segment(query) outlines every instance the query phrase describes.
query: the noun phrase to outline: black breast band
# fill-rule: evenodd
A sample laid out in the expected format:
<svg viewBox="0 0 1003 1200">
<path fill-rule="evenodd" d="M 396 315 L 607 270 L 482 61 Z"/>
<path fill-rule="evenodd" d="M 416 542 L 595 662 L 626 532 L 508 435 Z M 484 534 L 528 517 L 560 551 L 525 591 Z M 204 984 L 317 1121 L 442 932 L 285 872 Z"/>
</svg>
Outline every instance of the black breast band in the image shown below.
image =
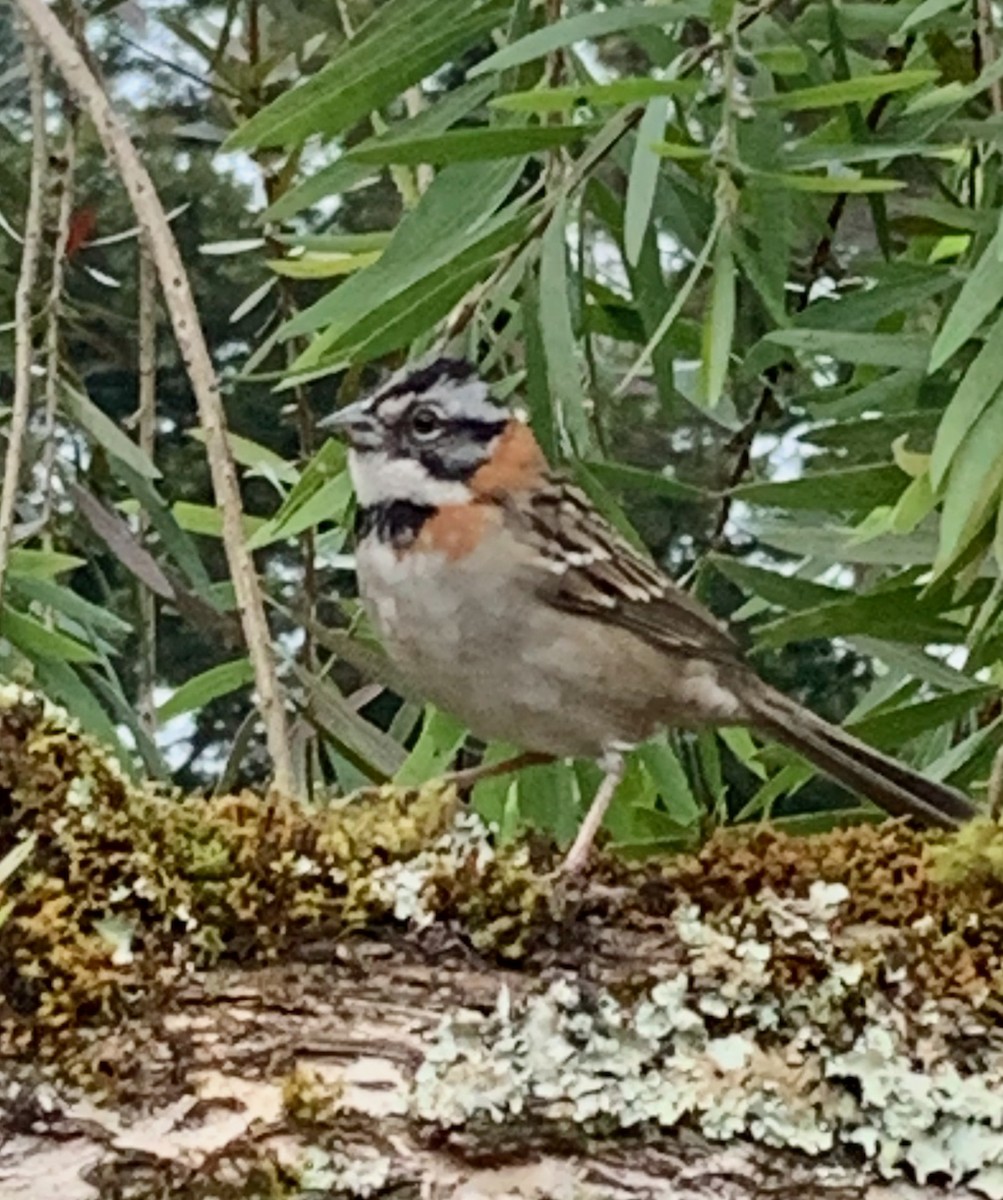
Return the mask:
<svg viewBox="0 0 1003 1200">
<path fill-rule="evenodd" d="M 434 516 L 437 510 L 434 506 L 415 503 L 409 500 L 395 499 L 357 508 L 355 520 L 355 536 L 360 541 L 374 534 L 382 541 L 387 542 L 395 548 L 405 548 L 413 543 L 427 520 Z"/>
</svg>

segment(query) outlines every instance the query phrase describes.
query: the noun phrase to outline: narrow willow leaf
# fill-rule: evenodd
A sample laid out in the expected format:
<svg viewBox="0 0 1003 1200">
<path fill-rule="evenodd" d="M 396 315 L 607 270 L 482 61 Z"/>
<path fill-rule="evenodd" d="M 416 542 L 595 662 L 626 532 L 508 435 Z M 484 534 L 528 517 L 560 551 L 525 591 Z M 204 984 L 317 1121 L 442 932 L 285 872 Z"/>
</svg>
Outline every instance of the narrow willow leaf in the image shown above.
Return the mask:
<svg viewBox="0 0 1003 1200">
<path fill-rule="evenodd" d="M 682 482 L 662 473 L 642 469 L 619 463 L 600 461 L 588 461 L 585 465 L 593 476 L 605 486 L 621 490 L 644 492 L 680 501 L 699 502 L 705 499 L 705 493 L 698 488 Z"/>
<path fill-rule="evenodd" d="M 998 232 L 987 246 L 966 280 L 933 346 L 930 357 L 929 370 L 934 371 L 942 365 L 976 332 L 983 321 L 1003 300 L 1003 273 L 998 256 L 1003 243 L 1003 234 Z"/>
<path fill-rule="evenodd" d="M 894 504 L 905 486 L 906 478 L 894 464 L 879 464 L 837 469 L 829 472 L 812 471 L 796 479 L 773 482 L 753 482 L 740 485 L 731 491 L 734 497 L 750 504 L 761 504 L 792 510 L 816 510 L 834 512 L 870 509 L 882 504 Z"/>
<path fill-rule="evenodd" d="M 281 455 L 253 440 L 229 431 L 227 435 L 227 443 L 235 461 L 247 469 L 248 475 L 254 475 L 290 486 L 295 484 L 299 478 L 299 472 L 294 464 L 284 459 Z M 204 431 L 200 428 L 189 430 L 188 436 L 203 445 L 206 441 Z"/>
<path fill-rule="evenodd" d="M 92 603 L 69 588 L 43 577 L 19 576 L 12 574 L 9 579 L 10 593 L 22 603 L 38 605 L 67 617 L 81 627 L 103 631 L 113 638 L 123 638 L 132 632 L 132 626 L 107 607 Z"/>
<path fill-rule="evenodd" d="M 279 540 L 292 537 L 325 519 L 343 521 L 351 496 L 351 487 L 346 467 L 346 452 L 342 444 L 330 437 L 302 471 L 300 478 L 273 517 L 258 529 L 247 545 L 249 549 L 255 550 Z"/>
<path fill-rule="evenodd" d="M 934 486 L 940 487 L 958 449 L 982 413 L 1003 385 L 1003 314 L 996 321 L 981 350 L 969 366 L 943 414 L 931 456 L 930 471 Z"/>
<path fill-rule="evenodd" d="M 907 369 L 926 370 L 930 354 L 930 340 L 922 335 L 874 333 L 856 333 L 830 329 L 783 329 L 768 333 L 764 340 L 791 349 L 814 354 L 828 355 L 843 362 Z"/>
<path fill-rule="evenodd" d="M 655 79 L 648 77 L 620 79 L 601 84 L 572 85 L 553 88 L 540 88 L 498 96 L 490 101 L 489 106 L 503 111 L 544 113 L 569 111 L 581 104 L 596 106 L 641 103 L 656 97 L 690 96 L 696 93 L 699 84 L 689 79 Z"/>
<path fill-rule="evenodd" d="M 918 6 L 908 13 L 899 28 L 899 33 L 905 33 L 946 12 L 962 7 L 966 0 L 923 0 Z"/>
<path fill-rule="evenodd" d="M 282 333 L 287 338 L 311 333 L 325 327 L 330 341 L 342 336 L 373 311 L 443 267 L 448 269 L 466 254 L 494 238 L 513 218 L 512 212 L 492 217 L 523 169 L 524 160 L 498 162 L 455 165 L 440 172 L 424 194 L 419 205 L 401 221 L 384 253 L 372 267 L 355 275 L 284 325 Z"/>
<path fill-rule="evenodd" d="M 656 141 L 652 148 L 657 155 L 679 161 L 693 161 L 706 159 L 710 158 L 710 150 L 705 147 L 682 142 Z"/>
<path fill-rule="evenodd" d="M 225 144 L 225 150 L 291 146 L 316 133 L 332 136 L 393 99 L 410 86 L 427 77 L 493 28 L 505 6 L 496 0 L 475 7 L 467 0 L 393 0 L 379 10 L 381 16 L 395 15 L 380 37 L 354 39 L 333 57 L 323 70 L 284 94 L 239 126 Z"/>
<path fill-rule="evenodd" d="M 647 742 L 638 751 L 638 756 L 648 772 L 661 798 L 669 818 L 682 826 L 695 826 L 700 820 L 704 812 L 693 792 L 687 775 L 675 752 L 665 738 Z"/>
<path fill-rule="evenodd" d="M 128 774 L 135 775 L 135 768 L 131 756 L 123 746 L 117 730 L 105 709 L 90 687 L 83 681 L 75 668 L 67 661 L 52 658 L 36 661 L 34 681 L 45 694 L 66 707 L 80 723 L 82 728 L 117 753 L 119 763 Z"/>
<path fill-rule="evenodd" d="M 467 732 L 462 723 L 429 705 L 426 709 L 421 732 L 412 750 L 394 776 L 394 784 L 405 787 L 418 786 L 446 771 L 466 739 Z"/>
<path fill-rule="evenodd" d="M 262 216 L 262 223 L 283 221 L 326 198 L 352 191 L 377 177 L 379 169 L 347 158 L 343 155 L 274 201 Z M 495 89 L 495 79 L 485 79 L 463 85 L 443 95 L 414 116 L 393 125 L 395 135 L 423 137 L 441 133 L 479 108 Z M 328 241 L 332 239 L 292 239 L 293 244 L 303 244 L 312 249 L 357 251 L 382 249 L 385 243 L 365 245 L 319 245 L 310 243 Z M 354 240 L 361 241 L 368 235 L 357 235 Z M 373 138 L 360 145 L 365 146 L 377 138 Z"/>
<path fill-rule="evenodd" d="M 915 645 L 923 645 L 933 642 L 953 644 L 963 639 L 963 626 L 940 615 L 928 604 L 920 604 L 917 589 L 902 589 L 892 592 L 854 596 L 801 611 L 769 622 L 757 628 L 755 634 L 757 646 L 780 647 L 795 641 L 856 635 L 887 638 Z"/>
<path fill-rule="evenodd" d="M 349 160 L 375 165 L 432 163 L 436 165 L 523 156 L 574 143 L 595 135 L 602 127 L 597 124 L 573 124 L 569 125 L 484 127 L 449 131 L 435 137 L 417 138 L 392 134 L 374 139 L 348 152 Z"/>
<path fill-rule="evenodd" d="M 592 437 L 583 389 L 570 308 L 567 269 L 566 225 L 567 211 L 565 201 L 560 201 L 543 238 L 540 261 L 540 320 L 550 388 L 558 417 L 570 450 L 579 456 L 587 453 L 591 446 Z"/>
<path fill-rule="evenodd" d="M 85 564 L 86 560 L 76 556 L 55 551 L 20 547 L 13 547 L 10 552 L 8 565 L 11 576 L 26 578 L 54 579 L 59 575 L 75 570 Z"/>
<path fill-rule="evenodd" d="M 828 194 L 854 194 L 885 193 L 903 189 L 906 185 L 903 181 L 847 174 L 818 175 L 756 171 L 755 176 L 794 191 Z"/>
<path fill-rule="evenodd" d="M 174 691 L 170 698 L 157 708 L 157 720 L 163 724 L 178 716 L 204 707 L 213 700 L 232 693 L 254 681 L 253 667 L 248 657 L 242 657 L 215 666 L 189 679 Z"/>
<path fill-rule="evenodd" d="M 624 215 L 624 249 L 628 262 L 633 265 L 637 263 L 650 217 L 660 166 L 658 156 L 653 147 L 662 137 L 668 115 L 668 100 L 661 98 L 649 100 L 638 127 L 628 182 Z"/>
<path fill-rule="evenodd" d="M 998 59 L 983 70 L 975 80 L 967 84 L 954 80 L 914 99 L 905 110 L 906 116 L 945 106 L 953 106 L 958 107 L 977 96 L 1003 78 L 1003 59 Z"/>
<path fill-rule="evenodd" d="M 873 745 L 899 750 L 903 744 L 930 730 L 955 721 L 979 707 L 992 697 L 993 689 L 987 685 L 973 685 L 967 690 L 925 700 L 867 716 L 847 723 L 847 728 Z"/>
<path fill-rule="evenodd" d="M 789 111 L 799 111 L 840 106 L 853 103 L 868 103 L 888 94 L 917 88 L 938 78 L 938 70 L 918 69 L 861 76 L 777 94 L 762 101 Z"/>
<path fill-rule="evenodd" d="M 940 528 L 940 541 L 934 569 L 937 576 L 949 568 L 980 532 L 990 512 L 994 517 L 1003 478 L 1003 391 L 999 391 L 986 407 L 953 456 L 944 494 Z"/>
<path fill-rule="evenodd" d="M 703 327 L 701 390 L 702 397 L 709 408 L 715 408 L 720 401 L 727 379 L 735 321 L 736 285 L 735 267 L 730 234 L 724 230 L 719 238 L 714 257 L 711 302 Z"/>
<path fill-rule="evenodd" d="M 62 405 L 69 414 L 103 449 L 126 464 L 138 475 L 148 479 L 161 479 L 161 473 L 145 452 L 131 439 L 84 393 L 64 381 L 61 389 Z"/>
<path fill-rule="evenodd" d="M 390 780 L 406 760 L 406 752 L 388 735 L 357 712 L 329 678 L 312 673 L 293 659 L 289 666 L 305 689 L 304 709 L 309 719 L 328 735 L 347 757 L 371 779 Z"/>
<path fill-rule="evenodd" d="M 325 199 L 352 191 L 377 176 L 377 169 L 363 163 L 348 160 L 343 157 L 326 166 L 280 197 L 265 210 L 261 218 L 262 223 L 282 222 Z"/>
<path fill-rule="evenodd" d="M 177 523 L 171 511 L 151 481 L 134 472 L 130 465 L 120 460 L 112 459 L 110 464 L 113 472 L 131 491 L 148 517 L 152 527 L 160 537 L 166 550 L 174 564 L 181 570 L 196 593 L 208 603 L 214 605 L 211 582 L 196 545 L 188 535 Z M 141 548 L 138 539 L 133 539 L 137 547 Z"/>
<path fill-rule="evenodd" d="M 298 257 L 267 260 L 266 265 L 277 274 L 288 278 L 309 280 L 342 277 L 371 265 L 381 256 L 379 250 L 356 254 L 334 253 L 308 253 Z"/>
<path fill-rule="evenodd" d="M 610 10 L 580 14 L 554 22 L 529 34 L 478 63 L 467 75 L 474 77 L 491 72 L 500 72 L 547 55 L 553 51 L 578 42 L 651 26 L 661 27 L 674 22 L 700 17 L 708 11 L 708 4 L 695 0 L 693 3 L 673 3 L 627 6 Z"/>
<path fill-rule="evenodd" d="M 93 663 L 99 661 L 99 657 L 92 648 L 56 629 L 51 629 L 26 613 L 18 612 L 8 605 L 0 613 L 0 633 L 10 641 L 27 658 L 36 663 L 47 660 L 63 663 Z"/>
</svg>

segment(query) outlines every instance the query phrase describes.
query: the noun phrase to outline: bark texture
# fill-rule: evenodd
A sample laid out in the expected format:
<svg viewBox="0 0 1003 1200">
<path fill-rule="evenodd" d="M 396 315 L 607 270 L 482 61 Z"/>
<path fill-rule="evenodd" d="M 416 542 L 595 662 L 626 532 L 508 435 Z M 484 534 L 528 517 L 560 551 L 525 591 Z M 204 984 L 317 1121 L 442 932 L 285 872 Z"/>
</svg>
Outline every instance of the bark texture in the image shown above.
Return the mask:
<svg viewBox="0 0 1003 1200">
<path fill-rule="evenodd" d="M 954 837 L 924 837 L 896 822 L 795 839 L 768 828 L 716 835 L 698 853 L 632 866 L 601 857 L 581 888 L 556 883 L 550 847 L 500 847 L 448 791 L 382 792 L 312 810 L 247 796 L 170 797 L 133 782 L 59 712 L 14 689 L 0 692 L 0 1196 L 5 1200 L 285 1197 L 592 1198 L 1003 1198 L 1003 890 L 1000 829 L 987 823 Z"/>
</svg>

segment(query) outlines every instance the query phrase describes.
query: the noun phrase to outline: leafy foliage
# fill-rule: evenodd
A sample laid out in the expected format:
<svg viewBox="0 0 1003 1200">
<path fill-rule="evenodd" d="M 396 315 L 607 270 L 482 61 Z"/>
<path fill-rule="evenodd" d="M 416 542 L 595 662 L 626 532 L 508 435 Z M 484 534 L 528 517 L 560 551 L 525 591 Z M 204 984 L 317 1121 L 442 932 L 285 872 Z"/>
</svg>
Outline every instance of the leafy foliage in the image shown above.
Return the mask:
<svg viewBox="0 0 1003 1200">
<path fill-rule="evenodd" d="M 564 462 L 611 519 L 746 631 L 756 665 L 776 683 L 938 776 L 980 785 L 1002 739 L 997 697 L 1003 641 L 1003 196 L 999 168 L 1003 68 L 987 18 L 956 2 L 794 3 L 555 4 L 405 0 L 340 5 L 341 28 L 306 0 L 294 20 L 273 0 L 247 0 L 220 12 L 178 6 L 145 39 L 206 78 L 210 89 L 137 57 L 116 10 L 93 15 L 87 31 L 108 41 L 110 73 L 141 70 L 163 97 L 163 117 L 144 114 L 146 151 L 175 220 L 226 387 L 252 540 L 279 625 L 278 644 L 299 717 L 294 735 L 304 787 L 385 779 L 418 782 L 443 769 L 466 738 L 395 680 L 354 600 L 346 534 L 353 503 L 340 448 L 316 443 L 314 416 L 375 380 L 377 369 L 443 344 L 477 359 L 502 394 L 519 394 L 549 455 Z M 174 352 L 161 338 L 156 452 L 141 451 L 123 420 L 134 404 L 135 245 L 96 239 L 68 262 L 60 330 L 59 423 L 34 435 L 57 445 L 54 506 L 38 473 L 27 480 L 0 628 L 0 672 L 50 691 L 103 738 L 131 736 L 148 770 L 233 779 L 266 771 L 249 708 L 248 681 L 189 395 Z M 727 731 L 695 738 L 670 737 L 636 754 L 608 825 L 624 846 L 689 845 L 706 822 L 773 814 L 824 825 L 846 802 L 791 757 Z M 527 821 L 569 837 L 595 774 L 583 764 L 539 769 L 479 787 L 475 802 L 508 833 Z M 129 228 L 124 202 L 81 128 L 76 192 L 101 198 L 100 232 Z M 152 717 L 140 720 L 141 662 L 153 657 L 160 720 L 193 712 L 181 754 Z M 5 194 L 25 200 L 24 113 L 0 153 Z M 0 306 L 9 314 L 19 252 L 8 230 L 0 241 Z M 138 599 L 142 590 L 158 597 L 157 645 Z M 9 326 L 0 371 L 11 364 Z M 37 341 L 47 319 L 39 296 Z"/>
</svg>

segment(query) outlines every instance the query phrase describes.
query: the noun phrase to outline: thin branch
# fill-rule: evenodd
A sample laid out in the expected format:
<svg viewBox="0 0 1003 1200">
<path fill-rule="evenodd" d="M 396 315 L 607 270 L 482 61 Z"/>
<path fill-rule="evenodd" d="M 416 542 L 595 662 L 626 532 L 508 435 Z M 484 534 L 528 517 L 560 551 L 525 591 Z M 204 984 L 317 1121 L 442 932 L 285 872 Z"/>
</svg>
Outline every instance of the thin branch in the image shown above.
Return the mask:
<svg viewBox="0 0 1003 1200">
<path fill-rule="evenodd" d="M 138 243 L 138 266 L 137 277 L 138 299 L 138 399 L 136 417 L 139 446 L 152 461 L 155 453 L 156 417 L 156 353 L 157 349 L 156 268 L 148 238 L 141 234 Z M 138 713 L 143 727 L 152 738 L 157 729 L 155 696 L 157 649 L 157 598 L 153 591 L 139 584 L 140 629 Z M 150 524 L 149 515 L 142 509 L 139 515 L 139 538 L 145 544 Z"/>
<path fill-rule="evenodd" d="M 32 127 L 31 165 L 28 206 L 25 218 L 23 250 L 15 296 L 15 362 L 14 395 L 0 498 L 0 608 L 2 603 L 13 533 L 16 500 L 19 486 L 30 406 L 33 353 L 32 324 L 32 298 L 37 278 L 42 236 L 42 209 L 47 163 L 45 119 L 45 81 L 42 48 L 27 24 L 22 32 L 25 60 L 28 74 Z"/>
<path fill-rule="evenodd" d="M 90 116 L 108 157 L 126 188 L 139 223 L 149 242 L 178 347 L 197 401 L 216 502 L 222 513 L 224 545 L 246 644 L 254 668 L 258 706 L 264 725 L 277 791 L 292 792 L 294 780 L 284 707 L 262 595 L 252 557 L 244 541 L 241 499 L 236 469 L 229 447 L 225 412 L 220 397 L 220 387 L 204 337 L 186 271 L 157 192 L 121 120 L 114 112 L 98 80 L 62 23 L 42 0 L 15 0 L 15 5 L 32 26 L 64 78 L 67 87 Z"/>
<path fill-rule="evenodd" d="M 61 155 L 63 164 L 56 234 L 46 312 L 45 367 L 45 399 L 43 445 L 43 497 L 42 520 L 44 527 L 48 527 L 54 504 L 56 441 L 56 415 L 59 398 L 60 368 L 59 345 L 61 310 L 67 251 L 73 214 L 77 152 L 78 115 L 75 110 L 70 115 L 66 136 Z"/>
</svg>

